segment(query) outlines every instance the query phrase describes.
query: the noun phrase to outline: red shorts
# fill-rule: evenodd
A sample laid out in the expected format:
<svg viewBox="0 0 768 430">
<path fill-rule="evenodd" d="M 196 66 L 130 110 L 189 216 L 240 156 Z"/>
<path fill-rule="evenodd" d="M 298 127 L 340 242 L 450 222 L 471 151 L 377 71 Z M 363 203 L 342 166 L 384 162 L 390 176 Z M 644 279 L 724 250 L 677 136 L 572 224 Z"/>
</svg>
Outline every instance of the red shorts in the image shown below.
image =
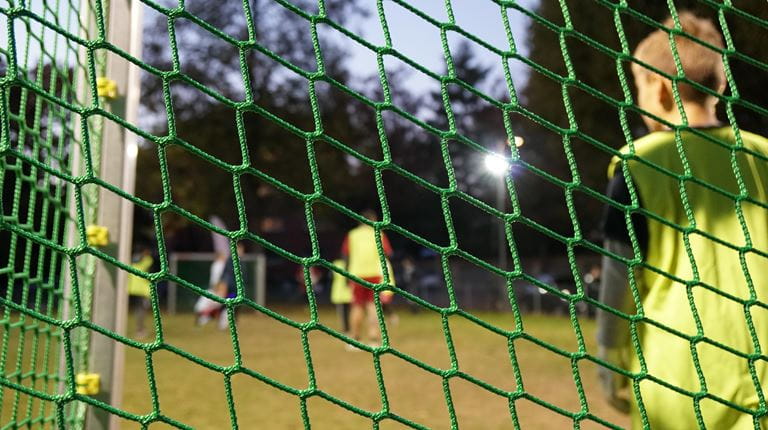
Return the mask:
<svg viewBox="0 0 768 430">
<path fill-rule="evenodd" d="M 353 304 L 362 305 L 373 302 L 374 300 L 374 291 L 357 283 L 353 281 L 349 281 L 352 288 L 352 296 L 353 294 L 352 302 Z M 361 279 L 371 283 L 376 284 L 380 283 L 382 280 L 382 276 L 377 276 L 373 277 L 365 277 Z"/>
</svg>

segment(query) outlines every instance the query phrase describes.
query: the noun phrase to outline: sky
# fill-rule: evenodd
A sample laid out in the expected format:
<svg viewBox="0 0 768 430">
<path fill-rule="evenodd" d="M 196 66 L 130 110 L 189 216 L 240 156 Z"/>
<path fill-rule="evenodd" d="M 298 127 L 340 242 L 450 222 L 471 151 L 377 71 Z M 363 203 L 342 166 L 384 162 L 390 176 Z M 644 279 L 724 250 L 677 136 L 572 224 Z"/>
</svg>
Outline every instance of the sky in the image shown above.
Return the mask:
<svg viewBox="0 0 768 430">
<path fill-rule="evenodd" d="M 408 4 L 439 22 L 449 22 L 446 2 L 450 2 L 457 26 L 500 50 L 509 51 L 511 46 L 504 28 L 503 14 L 507 15 L 516 48 L 523 55 L 527 55 L 526 33 L 531 24 L 531 19 L 513 8 L 502 9 L 494 0 L 406 0 Z M 392 0 L 382 0 L 384 14 L 394 49 L 410 59 L 439 75 L 445 74 L 446 66 L 439 28 Z M 358 90 L 371 87 L 361 82 L 377 74 L 376 56 L 374 52 L 327 26 L 322 25 L 318 27 L 321 40 L 328 36 L 349 53 L 348 66 L 354 75 L 348 86 Z M 459 43 L 465 40 L 472 46 L 476 61 L 490 68 L 490 75 L 478 89 L 501 100 L 509 94 L 504 81 L 503 61 L 501 57 L 455 32 L 448 32 L 449 47 L 453 53 Z M 408 72 L 396 82 L 390 78 L 390 84 L 393 88 L 407 91 L 415 95 L 440 92 L 440 86 L 438 81 L 420 72 L 393 56 L 385 56 L 386 70 L 404 69 Z M 376 8 L 377 0 L 359 0 L 359 5 L 368 12 L 366 17 L 347 17 L 346 28 L 375 46 L 385 46 L 384 33 Z M 48 50 L 53 51 L 56 59 L 73 62 L 77 54 L 77 44 L 31 20 L 31 34 L 43 37 Z M 29 56 L 26 60 L 19 58 L 19 62 L 31 68 L 36 63 L 40 53 L 40 41 L 27 38 L 27 30 L 20 19 L 14 25 L 18 53 L 27 51 Z M 56 12 L 61 26 L 77 34 L 78 23 L 77 8 L 63 1 L 54 3 L 59 8 Z M 519 61 L 510 61 L 513 84 L 518 92 L 525 83 L 526 71 Z M 45 9 L 46 0 L 27 0 L 27 8 L 53 22 L 53 11 Z M 287 0 L 304 6 L 309 13 L 317 13 L 317 3 L 313 0 Z M 149 128 L 165 118 L 141 115 L 141 127 Z M 518 0 L 517 4 L 528 10 L 535 10 L 540 0 Z M 279 7 L 273 0 L 249 0 L 261 10 L 269 5 Z M 177 0 L 153 0 L 167 7 L 177 7 Z M 0 31 L 0 46 L 6 47 L 8 43 L 6 31 Z M 7 28 L 7 18 L 0 13 L 0 27 Z M 156 12 L 145 6 L 145 21 Z M 188 4 L 211 0 L 186 0 Z M 420 112 L 417 116 L 430 116 L 429 112 Z M 1 5 L 8 0 L 0 0 Z"/>
<path fill-rule="evenodd" d="M 442 73 L 445 67 L 439 29 L 391 0 L 384 0 L 383 5 L 394 48 L 409 58 L 435 72 Z M 510 46 L 503 25 L 501 8 L 492 0 L 450 0 L 457 25 L 499 49 L 509 50 Z M 381 24 L 376 12 L 376 0 L 364 0 L 359 3 L 369 12 L 368 17 L 347 24 L 348 28 L 374 45 L 384 46 L 384 37 Z M 370 75 L 376 72 L 376 58 L 373 52 L 347 38 L 336 37 L 351 53 L 350 63 L 360 75 Z M 513 9 L 507 9 L 507 13 L 517 49 L 526 55 L 525 31 L 530 22 L 529 18 Z M 409 4 L 441 22 L 449 22 L 444 0 L 410 0 Z M 492 67 L 494 78 L 503 79 L 502 58 L 473 43 L 479 61 Z M 406 83 L 412 91 L 430 90 L 436 84 L 415 70 L 409 76 Z M 69 8 L 67 2 L 60 2 L 59 16 L 69 18 L 63 23 L 65 27 L 76 29 L 76 11 Z M 25 30 L 22 24 L 16 23 L 17 48 L 24 52 Z M 50 17 L 42 8 L 43 0 L 30 0 L 28 6 L 34 13 Z M 449 45 L 453 48 L 464 38 L 456 33 L 449 33 Z M 521 0 L 517 3 L 528 9 L 534 9 L 540 0 Z M 30 57 L 36 58 L 39 53 L 39 43 L 31 43 Z M 386 68 L 398 66 L 400 61 L 389 56 L 385 64 Z M 523 72 L 518 63 L 512 63 L 513 75 L 522 76 Z M 7 32 L 0 30 L 0 46 L 7 46 Z M 49 31 L 48 44 L 55 38 L 64 42 L 63 38 Z M 33 23 L 33 33 L 40 34 L 40 25 Z M 5 28 L 6 18 L 0 13 L 0 25 Z M 63 43 L 59 43 L 57 49 L 62 51 Z M 160 0 L 162 4 L 173 3 L 166 0 Z"/>
<path fill-rule="evenodd" d="M 19 65 L 26 64 L 30 66 L 34 65 L 39 57 L 41 41 L 29 37 L 32 35 L 43 40 L 49 54 L 58 59 L 67 58 L 73 62 L 76 49 L 75 44 L 49 29 L 45 28 L 34 20 L 26 20 L 29 24 L 29 31 L 22 20 L 18 19 L 14 21 L 14 31 Z M 43 5 L 47 4 L 42 0 L 28 0 L 26 5 L 33 13 L 50 21 L 54 21 L 54 12 L 56 13 L 60 27 L 73 33 L 78 34 L 78 10 L 65 1 L 55 2 L 49 2 L 44 9 Z M 4 14 L 0 14 L 0 46 L 5 51 L 8 46 L 8 19 Z M 0 0 L 0 6 L 5 7 L 9 6 L 7 0 Z M 67 57 L 67 51 L 68 47 L 70 51 Z"/>
<path fill-rule="evenodd" d="M 409 58 L 435 72 L 441 73 L 446 69 L 439 29 L 405 8 L 390 0 L 384 0 L 384 11 L 394 48 Z M 450 0 L 457 25 L 491 45 L 502 50 L 511 50 L 504 27 L 501 7 L 491 0 Z M 378 46 L 384 46 L 384 36 L 379 18 L 376 12 L 374 0 L 369 0 L 369 17 L 360 22 L 348 24 L 349 29 L 361 36 L 369 42 Z M 525 42 L 525 33 L 531 21 L 528 17 L 513 9 L 506 10 L 517 50 L 524 55 L 529 52 Z M 362 73 L 376 73 L 376 61 L 375 54 L 358 43 L 347 43 L 352 56 L 351 63 Z M 408 3 L 441 22 L 449 22 L 444 0 L 413 0 Z M 483 64 L 492 66 L 492 80 L 503 79 L 502 58 L 471 41 L 478 60 Z M 413 69 L 405 84 L 413 91 L 431 90 L 437 84 L 431 79 Z M 523 79 L 524 72 L 517 62 L 511 62 L 512 72 L 516 82 Z M 457 33 L 449 32 L 448 39 L 449 45 L 452 49 L 465 38 Z M 518 1 L 525 9 L 534 9 L 539 0 Z M 388 57 L 384 67 L 396 66 L 399 60 Z"/>
</svg>

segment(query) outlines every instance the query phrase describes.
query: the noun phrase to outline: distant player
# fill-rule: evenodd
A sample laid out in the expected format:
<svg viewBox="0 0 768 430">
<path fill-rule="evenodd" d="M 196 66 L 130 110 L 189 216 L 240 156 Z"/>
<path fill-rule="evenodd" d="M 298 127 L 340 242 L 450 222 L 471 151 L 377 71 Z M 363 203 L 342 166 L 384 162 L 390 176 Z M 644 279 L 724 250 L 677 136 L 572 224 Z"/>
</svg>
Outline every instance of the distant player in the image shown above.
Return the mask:
<svg viewBox="0 0 768 430">
<path fill-rule="evenodd" d="M 221 311 L 222 305 L 206 297 L 202 296 L 197 301 L 194 308 L 196 316 L 196 324 L 201 326 L 206 324 L 211 320 L 217 317 Z M 229 253 L 217 252 L 214 260 L 211 265 L 209 275 L 209 286 L 208 290 L 214 293 L 220 281 L 228 260 Z"/>
<path fill-rule="evenodd" d="M 209 270 L 209 276 L 208 291 L 215 294 L 218 285 L 221 279 L 228 261 L 230 260 L 230 244 L 229 239 L 212 231 L 211 234 L 211 240 L 215 256 Z M 206 324 L 213 319 L 218 318 L 223 307 L 221 304 L 202 295 L 196 302 L 194 307 L 196 324 L 201 326 Z M 220 217 L 213 215 L 209 220 L 211 224 L 223 230 L 228 230 L 225 222 Z"/>
<path fill-rule="evenodd" d="M 332 277 L 330 302 L 335 305 L 343 333 L 349 334 L 350 330 L 349 318 L 352 299 L 352 289 L 346 277 L 334 271 Z M 339 268 L 347 270 L 344 259 L 338 259 L 333 261 L 333 265 Z"/>
<path fill-rule="evenodd" d="M 127 288 L 129 296 L 129 303 L 133 309 L 136 326 L 136 336 L 141 339 L 146 337 L 145 322 L 146 316 L 151 307 L 150 298 L 150 291 L 151 285 L 150 281 L 144 278 L 129 274 L 127 280 Z M 143 249 L 134 257 L 134 261 L 131 265 L 133 268 L 143 272 L 148 272 L 154 263 L 151 253 L 148 249 Z"/>
<path fill-rule="evenodd" d="M 361 224 L 348 233 L 342 246 L 342 256 L 350 273 L 370 283 L 377 284 L 383 282 L 383 275 L 382 266 L 376 243 L 376 233 L 372 226 Z M 351 282 L 352 290 L 352 305 L 350 313 L 350 336 L 357 340 L 362 341 L 363 323 L 367 320 L 368 329 L 367 333 L 370 341 L 376 343 L 380 341 L 380 334 L 374 302 L 374 291 L 355 282 Z M 389 241 L 385 234 L 381 233 L 381 241 L 384 254 L 388 257 L 392 255 L 392 249 Z M 376 221 L 378 218 L 376 212 L 371 209 L 366 209 L 361 214 L 370 221 Z"/>
<path fill-rule="evenodd" d="M 235 298 L 237 295 L 237 289 L 236 276 L 234 262 L 234 258 L 229 258 L 226 263 L 220 279 L 215 289 L 215 293 L 220 297 L 225 298 Z M 228 313 L 225 309 L 222 309 L 219 316 L 218 324 L 218 328 L 225 331 L 229 326 Z M 236 246 L 238 258 L 245 255 L 245 246 L 243 242 L 238 242 Z M 245 277 L 245 271 L 243 267 L 242 261 L 238 259 L 240 261 L 239 266 L 239 270 L 242 276 Z"/>
<path fill-rule="evenodd" d="M 632 69 L 637 86 L 639 107 L 658 118 L 643 117 L 651 133 L 633 143 L 636 156 L 627 160 L 628 174 L 624 174 L 622 161 L 614 157 L 609 168 L 609 197 L 622 204 L 631 205 L 630 185 L 636 190 L 644 214 L 634 213 L 628 223 L 622 210 L 608 205 L 604 222 L 605 250 L 633 260 L 632 235 L 644 264 L 635 271 L 640 302 L 635 305 L 628 284 L 628 266 L 604 256 L 600 296 L 603 303 L 632 315 L 642 308 L 644 319 L 636 324 L 640 350 L 632 348 L 628 321 L 604 310 L 598 313 L 599 356 L 636 374 L 641 372 L 640 353 L 649 377 L 638 381 L 640 398 L 626 399 L 621 390 L 629 380 L 601 367 L 601 379 L 610 403 L 621 410 L 630 409 L 634 429 L 643 427 L 638 404 L 642 403 L 651 429 L 698 429 L 695 395 L 702 396 L 698 405 L 703 423 L 710 429 L 754 429 L 768 424 L 723 403 L 731 403 L 750 412 L 759 409 L 763 388 L 768 386 L 768 366 L 765 360 L 750 361 L 747 356 L 755 353 L 758 343 L 764 356 L 768 342 L 768 319 L 765 311 L 737 301 L 750 299 L 752 287 L 758 301 L 765 303 L 768 296 L 768 260 L 748 250 L 768 251 L 768 211 L 759 205 L 738 199 L 740 180 L 749 197 L 764 205 L 768 200 L 768 163 L 758 157 L 768 156 L 768 140 L 748 132 L 739 132 L 742 150 L 731 126 L 721 126 L 714 111 L 718 98 L 683 82 L 676 83 L 688 126 L 695 131 L 672 131 L 662 120 L 674 125 L 684 124 L 670 80 L 634 62 Z M 685 77 L 716 93 L 722 93 L 726 84 L 721 54 L 687 38 L 674 37 Z M 671 76 L 678 75 L 667 32 L 656 30 L 638 45 L 633 57 Z M 687 12 L 678 14 L 683 32 L 722 50 L 722 37 L 711 22 Z M 751 335 L 746 315 L 750 314 L 756 336 Z M 688 168 L 695 180 L 683 176 Z M 663 25 L 674 27 L 670 18 Z M 736 216 L 739 208 L 744 218 Z"/>
</svg>

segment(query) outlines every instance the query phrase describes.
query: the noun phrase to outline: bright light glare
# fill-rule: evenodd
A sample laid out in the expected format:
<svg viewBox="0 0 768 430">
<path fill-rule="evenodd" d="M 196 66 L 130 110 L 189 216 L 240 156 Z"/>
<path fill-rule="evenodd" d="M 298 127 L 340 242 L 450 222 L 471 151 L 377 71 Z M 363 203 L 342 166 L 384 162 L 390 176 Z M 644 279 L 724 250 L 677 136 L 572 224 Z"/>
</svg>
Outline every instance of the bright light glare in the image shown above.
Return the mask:
<svg viewBox="0 0 768 430">
<path fill-rule="evenodd" d="M 501 176 L 507 173 L 510 167 L 508 161 L 503 157 L 497 154 L 491 154 L 486 154 L 484 162 L 486 170 L 492 174 L 496 176 Z"/>
<path fill-rule="evenodd" d="M 130 142 L 127 146 L 126 152 L 127 151 L 128 158 L 136 158 L 138 153 L 138 145 L 134 142 Z"/>
</svg>

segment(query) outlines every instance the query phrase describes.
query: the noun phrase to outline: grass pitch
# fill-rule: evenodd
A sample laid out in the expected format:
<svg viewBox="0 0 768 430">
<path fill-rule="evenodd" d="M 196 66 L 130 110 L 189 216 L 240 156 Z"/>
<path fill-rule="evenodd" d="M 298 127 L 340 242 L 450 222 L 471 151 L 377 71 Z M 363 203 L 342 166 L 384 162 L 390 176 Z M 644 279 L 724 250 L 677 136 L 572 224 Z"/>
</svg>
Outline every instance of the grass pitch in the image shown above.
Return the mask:
<svg viewBox="0 0 768 430">
<path fill-rule="evenodd" d="M 160 410 L 170 417 L 198 429 L 225 429 L 231 425 L 222 375 L 204 368 L 171 352 L 162 351 L 153 354 Z M 249 313 L 241 316 L 237 326 L 244 366 L 296 389 L 308 388 L 309 378 L 299 331 L 264 315 Z M 309 334 L 309 348 L 318 389 L 366 411 L 381 411 L 382 403 L 371 354 L 363 351 L 351 352 L 337 339 L 318 331 Z M 389 410 L 403 417 L 428 428 L 447 429 L 451 425 L 441 378 L 393 355 L 387 354 L 380 359 Z M 517 390 L 506 339 L 462 317 L 451 317 L 449 323 L 460 371 L 505 391 Z M 569 360 L 529 341 L 520 339 L 514 345 L 525 391 L 531 395 L 568 411 L 577 412 L 581 407 Z M 237 375 L 231 380 L 237 423 L 241 429 L 302 429 L 303 425 L 299 399 L 246 375 Z M 425 363 L 441 369 L 450 369 L 451 365 L 440 318 L 431 312 L 412 313 L 399 309 L 399 323 L 387 326 L 392 347 Z M 463 379 L 453 378 L 447 383 L 460 429 L 513 429 L 508 400 Z M 232 343 L 228 332 L 221 332 L 213 326 L 193 327 L 191 315 L 163 316 L 163 328 L 168 343 L 213 363 L 225 366 L 235 364 Z M 307 413 L 313 429 L 372 429 L 371 420 L 348 411 L 316 396 L 307 400 Z M 125 410 L 142 414 L 152 412 L 143 351 L 129 350 L 127 354 L 124 405 Z M 566 351 L 578 351 L 577 339 L 569 320 L 564 317 L 544 315 L 523 315 L 525 332 Z M 608 407 L 601 395 L 594 364 L 583 359 L 578 366 L 590 413 L 625 428 L 629 421 Z M 514 403 L 521 429 L 544 429 L 573 428 L 573 421 L 526 399 L 519 399 Z M 477 313 L 478 317 L 498 327 L 512 329 L 515 321 L 511 314 Z M 593 321 L 584 319 L 581 324 L 588 352 L 595 353 Z M 332 310 L 325 309 L 320 312 L 320 322 L 334 328 L 339 325 Z M 306 321 L 310 318 L 298 308 L 279 311 L 295 321 Z M 387 420 L 381 423 L 380 429 L 407 428 L 399 423 Z M 580 428 L 605 428 L 594 422 L 584 421 Z M 124 428 L 138 428 L 130 422 Z"/>
<path fill-rule="evenodd" d="M 463 429 L 512 429 L 513 425 L 508 400 L 462 378 L 443 379 L 391 354 L 381 356 L 381 367 L 388 406 L 393 413 L 427 428 L 448 429 L 451 425 L 445 394 L 446 388 L 450 393 L 459 427 Z M 225 391 L 224 376 L 167 350 L 160 350 L 151 355 L 160 412 L 192 428 L 218 430 L 230 428 L 232 424 Z M 239 344 L 244 367 L 301 391 L 310 385 L 300 331 L 262 314 L 242 313 L 238 323 Z M 318 389 L 361 409 L 374 412 L 382 410 L 382 402 L 371 353 L 347 351 L 343 342 L 322 332 L 314 331 L 308 335 L 309 350 Z M 452 316 L 448 323 L 460 371 L 504 391 L 517 390 L 507 339 L 459 316 Z M 573 376 L 571 361 L 528 340 L 517 339 L 514 347 L 525 393 L 573 413 L 582 409 Z M 239 429 L 304 429 L 299 398 L 246 375 L 238 374 L 232 378 L 232 392 Z M 416 314 L 400 308 L 398 325 L 387 324 L 392 347 L 426 364 L 441 369 L 451 369 L 451 364 L 440 316 L 426 311 Z M 228 331 L 219 331 L 214 324 L 195 328 L 191 314 L 162 315 L 162 326 L 166 343 L 216 365 L 231 366 L 235 361 L 232 341 Z M 126 348 L 123 410 L 138 414 L 150 414 L 152 410 L 146 355 L 142 350 Z M 307 399 L 307 414 L 313 429 L 373 429 L 371 420 L 344 409 L 318 396 Z M 566 351 L 578 351 L 577 339 L 569 319 L 559 316 L 524 314 L 522 322 L 526 333 Z M 622 427 L 628 426 L 628 420 L 608 407 L 601 395 L 594 363 L 581 359 L 578 369 L 590 413 Z M 513 402 L 522 429 L 573 429 L 573 421 L 526 398 Z M 24 348 L 18 348 L 18 330 L 10 335 L 3 372 L 8 378 L 21 362 L 21 371 L 31 375 L 33 342 L 27 339 Z M 53 405 L 22 394 L 17 403 L 17 418 L 52 416 Z M 507 329 L 514 329 L 514 317 L 508 313 L 476 313 L 477 317 L 495 326 Z M 0 428 L 18 428 L 9 424 L 16 392 L 4 387 Z M 586 319 L 580 321 L 588 353 L 595 354 L 593 321 Z M 34 361 L 36 373 L 55 373 L 57 361 L 52 351 L 47 364 L 41 362 L 42 348 Z M 295 321 L 304 322 L 310 320 L 306 308 L 278 308 L 280 313 Z M 319 321 L 332 329 L 340 326 L 332 309 L 320 309 Z M 408 428 L 397 422 L 384 419 L 378 428 L 386 430 Z M 605 428 L 593 421 L 581 421 L 581 429 Z M 43 389 L 42 382 L 26 378 L 23 385 Z M 122 429 L 137 429 L 141 426 L 130 421 L 122 421 Z M 155 430 L 172 428 L 160 422 L 148 427 Z M 38 423 L 33 428 L 53 428 L 52 422 Z M 58 392 L 54 383 L 43 390 L 52 394 Z M 128 335 L 135 336 L 132 322 Z M 24 356 L 17 361 L 19 350 Z"/>
</svg>

